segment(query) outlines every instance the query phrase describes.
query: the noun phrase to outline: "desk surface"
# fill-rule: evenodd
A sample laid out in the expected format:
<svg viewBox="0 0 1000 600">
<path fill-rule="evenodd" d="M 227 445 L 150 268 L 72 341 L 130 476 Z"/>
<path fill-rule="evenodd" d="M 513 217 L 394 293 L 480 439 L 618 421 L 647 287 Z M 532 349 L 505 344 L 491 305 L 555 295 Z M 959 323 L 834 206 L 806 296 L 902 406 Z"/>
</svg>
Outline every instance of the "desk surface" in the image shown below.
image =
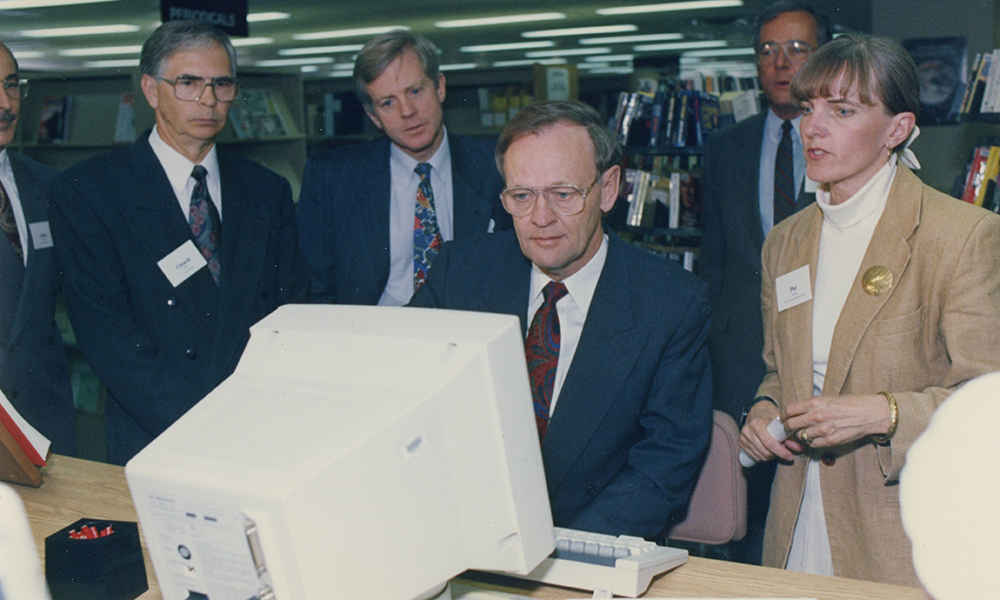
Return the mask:
<svg viewBox="0 0 1000 600">
<path fill-rule="evenodd" d="M 804 597 L 828 600 L 928 600 L 929 596 L 922 590 L 836 578 L 802 574 L 774 569 L 692 557 L 687 564 L 654 580 L 645 597 Z M 47 467 L 43 469 L 44 483 L 39 489 L 13 485 L 24 501 L 39 553 L 44 561 L 44 538 L 81 518 L 136 521 L 137 517 L 121 467 L 61 456 L 53 456 Z M 483 587 L 539 598 L 558 599 L 583 597 L 579 591 L 536 585 L 509 578 L 489 578 L 488 583 L 476 578 Z M 160 599 L 161 595 L 148 553 L 144 552 L 150 590 L 140 598 L 144 600 Z"/>
</svg>

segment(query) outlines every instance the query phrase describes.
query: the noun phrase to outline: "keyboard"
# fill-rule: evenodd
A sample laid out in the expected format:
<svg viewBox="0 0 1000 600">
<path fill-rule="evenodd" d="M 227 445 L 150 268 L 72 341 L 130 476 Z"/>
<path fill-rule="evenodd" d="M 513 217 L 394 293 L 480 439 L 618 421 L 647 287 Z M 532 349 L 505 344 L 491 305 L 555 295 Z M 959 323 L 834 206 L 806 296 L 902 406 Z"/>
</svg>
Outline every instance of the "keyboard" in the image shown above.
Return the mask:
<svg viewBox="0 0 1000 600">
<path fill-rule="evenodd" d="M 649 586 L 653 577 L 684 564 L 689 559 L 687 550 L 664 547 L 637 537 L 604 535 L 555 527 L 556 550 L 528 575 L 519 577 L 549 584 L 594 591 L 594 597 L 611 597 L 611 594 L 628 597 L 636 597 L 645 592 Z"/>
</svg>

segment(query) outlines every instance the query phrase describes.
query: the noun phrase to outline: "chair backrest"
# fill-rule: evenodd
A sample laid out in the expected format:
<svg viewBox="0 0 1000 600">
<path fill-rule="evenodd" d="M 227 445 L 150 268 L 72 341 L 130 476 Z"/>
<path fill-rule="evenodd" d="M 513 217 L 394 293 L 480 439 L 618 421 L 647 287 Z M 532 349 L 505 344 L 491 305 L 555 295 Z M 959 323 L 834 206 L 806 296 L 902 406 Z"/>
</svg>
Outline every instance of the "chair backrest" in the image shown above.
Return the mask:
<svg viewBox="0 0 1000 600">
<path fill-rule="evenodd" d="M 738 460 L 740 449 L 738 444 L 739 430 L 734 420 L 726 413 L 716 410 L 713 414 L 713 425 L 709 448 L 703 468 L 694 487 L 686 518 L 672 528 L 666 538 L 673 540 L 718 545 L 743 538 L 746 532 L 747 510 L 745 474 Z"/>
</svg>

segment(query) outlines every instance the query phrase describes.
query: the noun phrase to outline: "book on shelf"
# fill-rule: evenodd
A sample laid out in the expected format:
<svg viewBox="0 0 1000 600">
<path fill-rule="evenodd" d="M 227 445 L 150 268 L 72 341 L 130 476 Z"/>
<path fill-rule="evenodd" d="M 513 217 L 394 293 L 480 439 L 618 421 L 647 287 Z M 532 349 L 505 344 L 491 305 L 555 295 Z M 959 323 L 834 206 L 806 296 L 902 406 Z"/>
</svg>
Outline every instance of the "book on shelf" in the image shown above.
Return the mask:
<svg viewBox="0 0 1000 600">
<path fill-rule="evenodd" d="M 73 104 L 72 96 L 60 96 L 58 97 L 46 97 L 43 101 L 39 120 L 38 143 L 60 143 L 68 140 L 70 120 Z"/>
<path fill-rule="evenodd" d="M 982 206 L 988 194 L 988 186 L 989 182 L 996 182 L 1000 168 L 1000 147 L 994 146 L 989 149 L 988 156 L 983 171 L 982 182 L 977 188 L 974 203 L 977 206 Z"/>
<path fill-rule="evenodd" d="M 247 89 L 242 92 L 241 97 L 238 101 L 233 103 L 229 113 L 229 119 L 232 123 L 236 137 L 241 140 L 280 137 L 289 135 L 289 129 L 276 97 L 272 89 Z"/>
</svg>

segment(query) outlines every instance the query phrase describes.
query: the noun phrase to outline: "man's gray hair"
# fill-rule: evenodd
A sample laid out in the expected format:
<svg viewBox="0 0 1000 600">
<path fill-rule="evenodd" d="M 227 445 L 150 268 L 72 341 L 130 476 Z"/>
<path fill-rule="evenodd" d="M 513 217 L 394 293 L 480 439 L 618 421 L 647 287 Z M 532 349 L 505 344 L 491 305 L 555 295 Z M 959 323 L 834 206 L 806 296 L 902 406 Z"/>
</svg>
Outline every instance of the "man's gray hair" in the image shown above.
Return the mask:
<svg viewBox="0 0 1000 600">
<path fill-rule="evenodd" d="M 140 73 L 156 78 L 162 76 L 166 61 L 177 52 L 196 49 L 206 49 L 217 44 L 225 50 L 229 58 L 231 74 L 234 78 L 236 74 L 236 52 L 228 36 L 205 21 L 191 20 L 175 20 L 164 23 L 154 31 L 143 46 L 140 59 Z"/>
</svg>

